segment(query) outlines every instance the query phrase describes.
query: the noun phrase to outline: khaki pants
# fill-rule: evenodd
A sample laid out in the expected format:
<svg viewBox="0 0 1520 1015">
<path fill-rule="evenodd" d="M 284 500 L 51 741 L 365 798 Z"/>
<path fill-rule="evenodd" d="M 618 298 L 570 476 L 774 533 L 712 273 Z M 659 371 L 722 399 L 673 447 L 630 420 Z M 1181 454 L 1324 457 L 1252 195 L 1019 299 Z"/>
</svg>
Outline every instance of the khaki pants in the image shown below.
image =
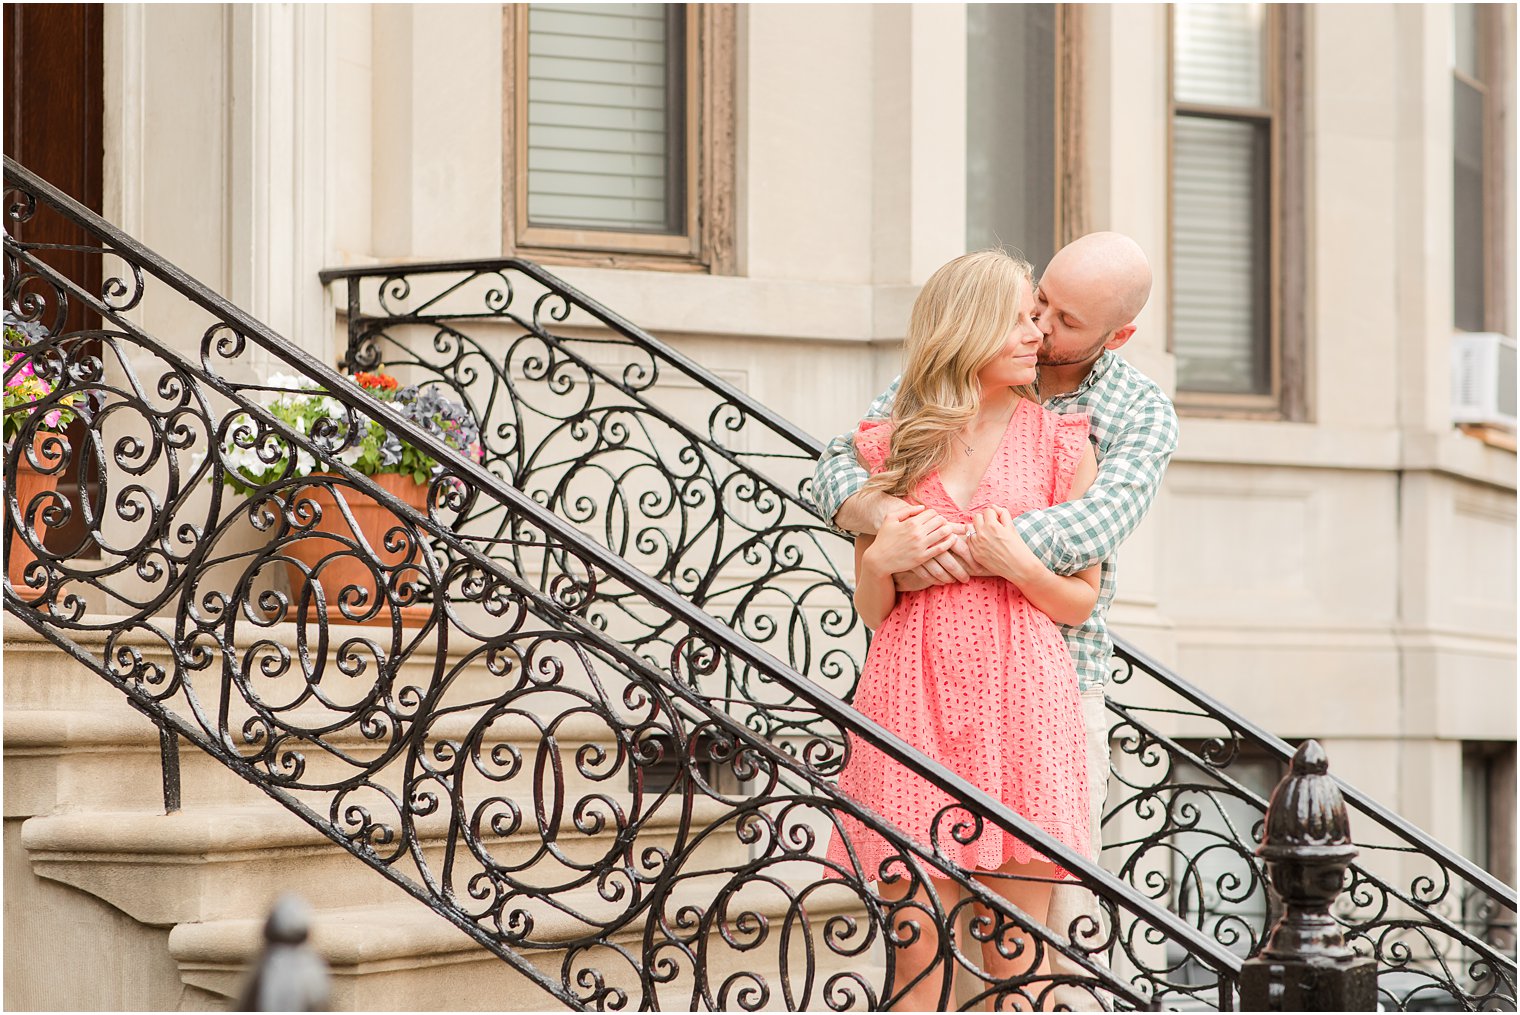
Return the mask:
<svg viewBox="0 0 1520 1015">
<path fill-rule="evenodd" d="M 1106 798 L 1110 764 L 1109 721 L 1103 687 L 1082 692 L 1080 696 L 1086 732 L 1090 830 L 1092 857 L 1096 863 L 1102 848 L 1101 818 Z M 1053 890 L 1046 925 L 1064 939 L 1074 921 L 1085 915 L 1095 922 L 1097 930 L 1089 940 L 1101 941 L 1103 924 L 1095 896 L 1079 884 L 1057 885 Z M 1056 990 L 1056 1001 L 1076 1011 L 1098 1011 L 1103 1009 L 1088 991 L 1073 986 Z M 1086 976 L 1082 968 L 1059 953 L 1053 953 L 1051 964 L 1052 971 L 1059 975 Z"/>
</svg>

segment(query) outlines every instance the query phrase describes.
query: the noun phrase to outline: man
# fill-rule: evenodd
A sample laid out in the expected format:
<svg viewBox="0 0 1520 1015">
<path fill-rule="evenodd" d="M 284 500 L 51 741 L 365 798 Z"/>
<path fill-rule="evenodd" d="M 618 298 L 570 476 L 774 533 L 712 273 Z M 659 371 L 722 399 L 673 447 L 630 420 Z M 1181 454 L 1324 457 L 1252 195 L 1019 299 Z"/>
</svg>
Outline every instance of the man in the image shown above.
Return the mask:
<svg viewBox="0 0 1520 1015">
<path fill-rule="evenodd" d="M 1087 732 L 1091 832 L 1094 858 L 1101 849 L 1100 823 L 1109 769 L 1108 724 L 1104 699 L 1112 646 L 1105 622 L 1116 584 L 1115 551 L 1148 511 L 1177 440 L 1177 419 L 1171 403 L 1158 386 L 1115 354 L 1135 332 L 1135 320 L 1148 299 L 1152 275 L 1145 255 L 1134 241 L 1118 233 L 1102 232 L 1085 235 L 1056 252 L 1041 278 L 1035 300 L 1039 327 L 1045 337 L 1039 360 L 1039 396 L 1051 412 L 1088 412 L 1099 466 L 1097 478 L 1082 499 L 1022 515 L 1016 522 L 1019 533 L 1034 554 L 1056 573 L 1070 575 L 1101 561 L 1100 593 L 1093 615 L 1081 626 L 1063 629 L 1076 668 Z M 816 465 L 813 492 L 821 513 L 846 532 L 873 533 L 902 500 L 880 492 L 860 490 L 868 477 L 854 454 L 853 433 L 833 439 Z M 899 589 L 908 590 L 969 579 L 975 567 L 963 543 L 912 572 L 896 576 Z M 1078 916 L 1097 910 L 1092 895 L 1078 888 L 1058 887 L 1052 898 L 1048 925 L 1064 934 Z M 888 418 L 898 384 L 897 380 L 870 405 L 866 418 Z M 1080 972 L 1057 958 L 1055 972 Z M 1056 999 L 1075 1008 L 1076 997 Z"/>
</svg>

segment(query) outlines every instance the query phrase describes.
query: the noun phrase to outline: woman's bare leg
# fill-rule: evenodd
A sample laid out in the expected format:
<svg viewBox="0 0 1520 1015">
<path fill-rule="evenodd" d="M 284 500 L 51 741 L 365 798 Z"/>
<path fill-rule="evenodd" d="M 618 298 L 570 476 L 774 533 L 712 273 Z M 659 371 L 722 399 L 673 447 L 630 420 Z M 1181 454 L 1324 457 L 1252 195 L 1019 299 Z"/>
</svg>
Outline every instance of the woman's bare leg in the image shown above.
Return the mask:
<svg viewBox="0 0 1520 1015">
<path fill-rule="evenodd" d="M 997 875 L 979 878 L 979 882 L 1006 899 L 1038 924 L 1046 924 L 1055 870 L 1046 860 L 1021 863 L 1011 862 L 998 870 Z M 1049 949 L 1037 948 L 1035 940 L 1015 926 L 1004 930 L 1002 951 L 994 939 L 982 944 L 983 967 L 989 975 L 998 980 L 1035 976 L 1047 976 L 1050 971 Z M 1009 996 L 999 1000 L 989 999 L 988 1010 L 1033 1010 L 1030 1002 L 1018 997 Z M 1043 983 L 1031 983 L 1028 988 L 1029 996 L 1038 1002 Z M 975 910 L 996 922 L 996 915 L 978 905 Z M 1014 946 L 1021 937 L 1025 947 L 1020 951 Z M 1004 951 L 1011 953 L 1018 950 L 1018 957 L 1009 957 Z"/>
<path fill-rule="evenodd" d="M 910 903 L 888 913 L 889 925 L 888 947 L 892 950 L 894 973 L 887 987 L 888 995 L 907 990 L 891 1004 L 891 1011 L 942 1011 L 955 1006 L 953 975 L 955 963 L 950 959 L 948 943 L 941 941 L 938 925 L 934 917 L 935 905 L 922 885 L 917 885 Z M 946 915 L 947 926 L 953 934 L 954 907 L 961 897 L 961 887 L 947 880 L 935 879 L 931 882 L 938 904 Z M 905 877 L 894 883 L 880 882 L 877 887 L 883 903 L 889 907 L 907 899 L 915 884 Z M 895 939 L 915 938 L 909 945 L 898 946 L 891 943 Z M 917 936 L 906 924 L 917 923 Z"/>
</svg>

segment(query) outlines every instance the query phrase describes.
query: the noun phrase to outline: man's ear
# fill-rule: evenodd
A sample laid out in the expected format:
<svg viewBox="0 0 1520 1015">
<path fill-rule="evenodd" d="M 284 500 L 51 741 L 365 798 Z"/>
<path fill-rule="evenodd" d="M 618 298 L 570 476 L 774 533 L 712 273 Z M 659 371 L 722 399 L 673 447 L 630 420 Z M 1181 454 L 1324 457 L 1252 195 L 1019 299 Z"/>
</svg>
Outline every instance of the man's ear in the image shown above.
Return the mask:
<svg viewBox="0 0 1520 1015">
<path fill-rule="evenodd" d="M 1125 344 L 1136 331 L 1136 326 L 1133 322 L 1116 330 L 1105 344 L 1104 348 L 1110 350 L 1116 350 Z"/>
</svg>

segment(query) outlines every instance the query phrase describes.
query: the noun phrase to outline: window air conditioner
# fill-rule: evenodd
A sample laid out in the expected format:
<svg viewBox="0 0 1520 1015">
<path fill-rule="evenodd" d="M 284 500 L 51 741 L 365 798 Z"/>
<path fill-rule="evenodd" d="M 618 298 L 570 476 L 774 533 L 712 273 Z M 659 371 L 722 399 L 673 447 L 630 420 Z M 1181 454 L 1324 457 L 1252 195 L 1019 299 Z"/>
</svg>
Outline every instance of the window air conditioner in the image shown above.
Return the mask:
<svg viewBox="0 0 1520 1015">
<path fill-rule="evenodd" d="M 1454 336 L 1452 357 L 1452 421 L 1456 424 L 1475 424 L 1504 427 L 1513 432 L 1516 428 L 1516 343 L 1514 339 L 1495 333 L 1459 333 Z"/>
</svg>

